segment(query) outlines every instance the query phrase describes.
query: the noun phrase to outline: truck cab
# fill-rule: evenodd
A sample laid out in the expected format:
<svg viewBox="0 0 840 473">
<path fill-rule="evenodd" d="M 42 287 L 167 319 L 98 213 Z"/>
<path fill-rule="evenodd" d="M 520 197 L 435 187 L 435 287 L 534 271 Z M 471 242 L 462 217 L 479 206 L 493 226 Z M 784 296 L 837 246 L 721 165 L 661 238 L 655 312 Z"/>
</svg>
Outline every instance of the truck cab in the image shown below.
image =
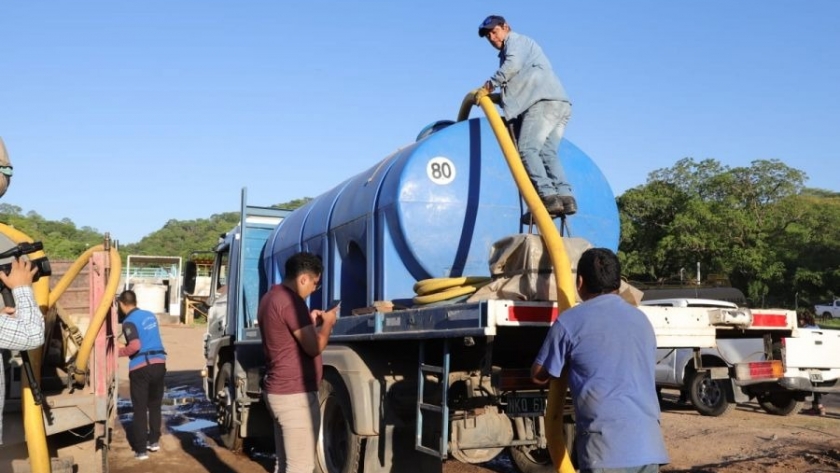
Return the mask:
<svg viewBox="0 0 840 473">
<path fill-rule="evenodd" d="M 817 304 L 814 309 L 815 309 L 815 313 L 820 319 L 827 320 L 833 318 L 840 318 L 840 299 L 834 299 L 833 301 L 820 304 Z"/>
<path fill-rule="evenodd" d="M 831 392 L 839 388 L 836 368 L 840 367 L 840 341 L 834 333 L 794 329 L 782 342 L 784 346 L 782 353 L 785 371 L 774 378 L 756 382 L 738 375 L 751 363 L 760 362 L 766 359 L 765 338 L 759 334 L 753 337 L 738 338 L 718 337 L 715 347 L 696 350 L 687 348 L 657 349 L 656 387 L 680 389 L 682 399 L 688 397 L 699 413 L 710 416 L 720 416 L 732 409 L 736 402 L 746 402 L 754 397 L 766 412 L 778 415 L 788 415 L 798 412 L 802 401 L 812 391 Z M 707 299 L 673 298 L 641 301 L 643 306 L 737 309 L 737 303 Z"/>
<path fill-rule="evenodd" d="M 260 332 L 257 321 L 257 311 L 260 295 L 266 291 L 266 278 L 260 263 L 264 246 L 269 234 L 290 211 L 278 208 L 246 206 L 246 195 L 243 189 L 243 204 L 240 210 L 241 217 L 239 225 L 222 235 L 213 251 L 214 257 L 210 278 L 210 293 L 206 302 L 208 308 L 208 322 L 204 345 L 205 368 L 202 372 L 205 396 L 216 404 L 222 440 L 226 447 L 235 451 L 241 449 L 244 438 L 270 436 L 273 428 L 261 398 L 260 382 L 264 371 L 263 355 Z M 187 263 L 185 274 L 195 274 L 191 261 Z M 185 280 L 186 291 L 192 291 L 190 283 Z"/>
</svg>

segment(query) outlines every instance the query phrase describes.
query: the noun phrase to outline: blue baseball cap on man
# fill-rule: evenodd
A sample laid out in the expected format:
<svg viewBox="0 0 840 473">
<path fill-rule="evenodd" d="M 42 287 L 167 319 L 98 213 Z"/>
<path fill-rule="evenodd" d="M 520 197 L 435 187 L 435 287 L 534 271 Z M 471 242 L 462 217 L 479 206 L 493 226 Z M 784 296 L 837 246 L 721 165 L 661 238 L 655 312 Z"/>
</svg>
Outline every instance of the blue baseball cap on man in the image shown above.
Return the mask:
<svg viewBox="0 0 840 473">
<path fill-rule="evenodd" d="M 497 26 L 506 24 L 506 20 L 502 16 L 496 15 L 490 15 L 480 24 L 478 33 L 480 37 L 485 37 L 492 30 Z"/>
</svg>

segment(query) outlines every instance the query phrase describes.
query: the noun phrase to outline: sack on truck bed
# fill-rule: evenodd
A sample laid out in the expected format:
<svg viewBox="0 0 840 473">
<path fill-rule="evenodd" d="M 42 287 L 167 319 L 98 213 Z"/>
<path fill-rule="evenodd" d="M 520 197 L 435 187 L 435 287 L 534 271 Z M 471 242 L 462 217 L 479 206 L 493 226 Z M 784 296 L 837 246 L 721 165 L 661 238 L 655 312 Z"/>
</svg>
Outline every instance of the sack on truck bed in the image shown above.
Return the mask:
<svg viewBox="0 0 840 473">
<path fill-rule="evenodd" d="M 492 245 L 489 266 L 492 282 L 478 290 L 467 302 L 498 299 L 534 301 L 557 301 L 555 278 L 549 254 L 541 237 L 534 234 L 515 234 L 497 241 Z M 564 246 L 570 262 L 572 276 L 576 282 L 576 267 L 581 254 L 594 246 L 586 239 L 571 237 L 563 237 Z M 638 305 L 643 292 L 622 281 L 620 295 L 631 304 Z"/>
</svg>

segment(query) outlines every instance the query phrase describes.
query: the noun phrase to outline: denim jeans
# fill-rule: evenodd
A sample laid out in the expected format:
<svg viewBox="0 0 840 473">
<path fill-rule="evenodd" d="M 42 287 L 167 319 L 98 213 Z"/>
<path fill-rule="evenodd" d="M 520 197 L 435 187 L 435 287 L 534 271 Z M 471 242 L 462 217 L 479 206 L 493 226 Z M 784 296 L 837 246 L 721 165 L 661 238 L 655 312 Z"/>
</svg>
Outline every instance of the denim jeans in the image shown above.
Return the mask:
<svg viewBox="0 0 840 473">
<path fill-rule="evenodd" d="M 647 465 L 635 467 L 619 468 L 605 468 L 585 469 L 581 469 L 579 473 L 659 473 L 659 465 L 651 464 L 652 465 Z"/>
<path fill-rule="evenodd" d="M 525 168 L 539 195 L 544 198 L 551 195 L 572 196 L 572 191 L 559 160 L 557 152 L 567 124 L 571 115 L 571 104 L 563 101 L 541 101 L 534 104 L 523 113 L 514 124 L 518 141 L 517 145 Z"/>
<path fill-rule="evenodd" d="M 267 394 L 266 399 L 270 411 L 274 419 L 274 427 L 276 456 L 275 473 L 312 473 L 315 467 L 316 442 L 319 434 L 320 426 L 320 407 L 317 391 L 304 393 L 283 395 Z"/>
</svg>

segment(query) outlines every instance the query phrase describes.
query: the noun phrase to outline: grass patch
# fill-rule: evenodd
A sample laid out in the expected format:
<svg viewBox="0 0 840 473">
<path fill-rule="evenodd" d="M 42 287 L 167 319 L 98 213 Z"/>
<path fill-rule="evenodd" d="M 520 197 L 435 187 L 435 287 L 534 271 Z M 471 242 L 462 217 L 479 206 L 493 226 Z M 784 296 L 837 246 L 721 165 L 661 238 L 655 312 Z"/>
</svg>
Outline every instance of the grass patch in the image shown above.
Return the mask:
<svg viewBox="0 0 840 473">
<path fill-rule="evenodd" d="M 816 324 L 821 328 L 836 329 L 840 330 L 840 318 L 833 318 L 826 321 L 820 321 Z"/>
</svg>

